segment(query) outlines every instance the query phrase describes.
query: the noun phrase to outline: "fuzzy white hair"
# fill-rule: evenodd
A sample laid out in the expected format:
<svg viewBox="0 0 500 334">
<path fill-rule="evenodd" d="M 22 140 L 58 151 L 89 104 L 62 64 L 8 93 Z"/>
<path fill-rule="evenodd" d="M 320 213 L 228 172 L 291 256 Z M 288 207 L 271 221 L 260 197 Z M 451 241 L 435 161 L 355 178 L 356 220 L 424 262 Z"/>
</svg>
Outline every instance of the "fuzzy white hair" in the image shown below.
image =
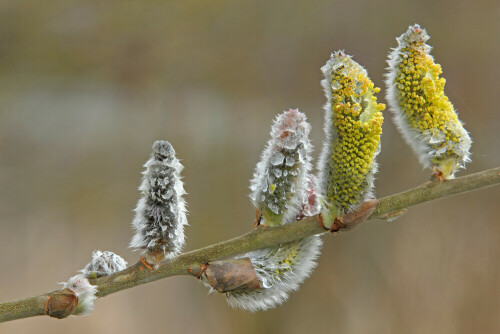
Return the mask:
<svg viewBox="0 0 500 334">
<path fill-rule="evenodd" d="M 242 255 L 240 258 L 249 257 L 257 274 L 262 289 L 231 292 L 226 293 L 226 297 L 230 306 L 254 312 L 261 310 L 265 310 L 276 307 L 284 302 L 288 299 L 289 293 L 297 290 L 302 282 L 309 276 L 317 265 L 316 260 L 320 254 L 322 243 L 320 236 L 311 236 L 298 241 L 271 248 L 256 251 Z M 292 263 L 289 264 L 284 261 L 291 257 L 293 252 L 296 252 Z"/>
<path fill-rule="evenodd" d="M 91 262 L 89 262 L 81 272 L 85 277 L 89 278 L 92 274 L 97 277 L 106 276 L 110 275 L 114 273 L 125 269 L 128 263 L 120 256 L 114 253 L 109 251 L 105 251 L 95 250 L 92 254 Z"/>
<path fill-rule="evenodd" d="M 97 287 L 89 283 L 89 281 L 81 273 L 72 277 L 66 282 L 61 284 L 64 284 L 63 289 L 67 288 L 73 291 L 78 298 L 78 303 L 73 315 L 88 315 L 93 311 L 95 298 L 96 300 Z"/>
<path fill-rule="evenodd" d="M 175 156 L 175 152 L 171 144 L 166 141 L 156 141 L 153 145 L 153 153 L 150 159 L 145 163 L 142 182 L 139 188 L 142 194 L 135 210 L 136 214 L 132 223 L 135 233 L 130 243 L 130 247 L 144 249 L 145 253 L 163 252 L 167 260 L 179 254 L 185 242 L 184 227 L 187 223 L 186 210 L 186 205 L 182 196 L 186 193 L 184 189 L 180 174 L 183 167 Z"/>
<path fill-rule="evenodd" d="M 256 207 L 261 211 L 269 209 L 278 217 L 279 221 L 267 222 L 273 225 L 277 225 L 294 221 L 302 206 L 308 181 L 307 176 L 311 168 L 311 156 L 312 146 L 308 137 L 311 128 L 305 115 L 296 109 L 291 109 L 277 116 L 272 126 L 270 139 L 261 155 L 260 161 L 256 167 L 250 187 L 251 191 L 250 198 Z M 270 194 L 270 186 L 276 187 L 276 193 L 282 196 Z"/>
</svg>

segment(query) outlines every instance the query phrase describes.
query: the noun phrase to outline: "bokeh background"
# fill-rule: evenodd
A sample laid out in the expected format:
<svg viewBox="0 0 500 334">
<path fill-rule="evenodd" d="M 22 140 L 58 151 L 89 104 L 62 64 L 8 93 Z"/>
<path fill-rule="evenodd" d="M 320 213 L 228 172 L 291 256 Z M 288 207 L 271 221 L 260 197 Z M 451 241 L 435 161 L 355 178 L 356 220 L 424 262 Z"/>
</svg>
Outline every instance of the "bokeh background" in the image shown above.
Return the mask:
<svg viewBox="0 0 500 334">
<path fill-rule="evenodd" d="M 382 87 L 386 54 L 409 24 L 418 22 L 429 30 L 434 57 L 443 66 L 447 93 L 474 139 L 472 160 L 466 172 L 474 172 L 500 165 L 499 63 L 500 57 L 500 1 L 357 1 L 138 1 L 0 0 L 0 269 L 0 300 L 11 300 L 51 290 L 86 264 L 93 249 L 114 250 L 133 264 L 138 256 L 127 248 L 142 166 L 149 156 L 154 139 L 171 140 L 185 166 L 184 177 L 190 212 L 186 251 L 243 234 L 251 228 L 254 212 L 247 196 L 249 180 L 276 113 L 293 106 L 307 113 L 314 130 L 311 136 L 316 147 L 321 147 L 323 94 L 320 86 L 321 68 L 333 50 L 344 49 L 366 67 L 376 85 Z M 500 333 L 500 188 L 495 187 L 414 207 L 396 223 L 372 222 L 347 233 L 327 238 L 318 269 L 281 308 L 253 314 L 228 308 L 222 295 L 207 295 L 207 289 L 193 278 L 175 277 L 118 293 L 98 301 L 93 315 L 60 321 L 41 317 L 0 324 L 0 333 L 307 333 Z M 424 183 L 429 175 L 398 135 L 387 111 L 376 194 L 384 196 Z"/>
</svg>

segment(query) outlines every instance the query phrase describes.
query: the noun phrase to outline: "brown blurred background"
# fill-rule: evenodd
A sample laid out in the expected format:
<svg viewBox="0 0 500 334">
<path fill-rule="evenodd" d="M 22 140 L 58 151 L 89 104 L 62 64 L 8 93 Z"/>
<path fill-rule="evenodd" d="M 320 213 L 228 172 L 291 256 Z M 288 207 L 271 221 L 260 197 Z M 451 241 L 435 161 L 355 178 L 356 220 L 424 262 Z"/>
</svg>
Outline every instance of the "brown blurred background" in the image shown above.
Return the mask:
<svg viewBox="0 0 500 334">
<path fill-rule="evenodd" d="M 500 1 L 492 1 L 229 1 L 131 1 L 6 0 L 0 2 L 0 221 L 0 301 L 15 299 L 54 289 L 87 263 L 94 249 L 115 251 L 133 264 L 138 256 L 127 248 L 142 166 L 149 156 L 153 139 L 171 140 L 185 166 L 184 177 L 190 212 L 186 251 L 240 235 L 250 229 L 254 211 L 248 199 L 248 181 L 264 145 L 275 114 L 292 106 L 306 112 L 313 127 L 314 146 L 321 146 L 323 93 L 320 87 L 321 68 L 333 50 L 344 49 L 366 67 L 376 85 L 382 87 L 386 54 L 409 24 L 417 22 L 429 30 L 434 57 L 443 66 L 447 93 L 474 139 L 468 173 L 500 165 L 499 67 L 500 53 Z M 98 300 L 93 315 L 59 321 L 42 317 L 0 324 L 0 333 L 306 333 L 500 333 L 500 186 L 418 206 L 395 223 L 372 222 L 349 233 L 327 238 L 318 269 L 282 308 L 253 314 L 228 308 L 222 295 L 207 295 L 207 289 L 192 278 L 177 277 L 148 284 Z M 384 196 L 424 183 L 429 176 L 398 135 L 387 111 L 376 194 Z"/>
</svg>

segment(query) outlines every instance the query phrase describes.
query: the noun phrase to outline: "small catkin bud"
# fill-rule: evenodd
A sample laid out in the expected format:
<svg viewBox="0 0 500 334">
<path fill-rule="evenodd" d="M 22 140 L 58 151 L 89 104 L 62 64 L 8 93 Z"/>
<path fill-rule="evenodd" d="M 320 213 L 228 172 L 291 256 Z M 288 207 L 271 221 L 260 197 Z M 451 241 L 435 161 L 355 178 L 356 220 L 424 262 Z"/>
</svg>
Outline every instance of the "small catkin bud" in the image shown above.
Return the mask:
<svg viewBox="0 0 500 334">
<path fill-rule="evenodd" d="M 153 153 L 150 159 L 146 162 L 142 182 L 139 188 L 142 194 L 135 210 L 136 214 L 132 223 L 135 233 L 130 243 L 130 247 L 144 250 L 145 259 L 150 263 L 156 264 L 165 257 L 169 259 L 179 254 L 184 244 L 184 225 L 187 225 L 186 206 L 183 197 L 185 193 L 180 174 L 183 167 L 175 156 L 175 152 L 171 144 L 166 141 L 156 141 L 153 145 Z"/>
<path fill-rule="evenodd" d="M 85 268 L 81 271 L 84 277 L 94 279 L 99 277 L 106 276 L 110 275 L 114 273 L 126 269 L 127 263 L 123 258 L 116 254 L 112 252 L 108 251 L 103 252 L 99 250 L 95 250 L 92 254 L 92 258 L 91 262 L 87 264 Z"/>
<path fill-rule="evenodd" d="M 399 45 L 390 52 L 388 59 L 389 64 L 386 82 L 387 88 L 387 99 L 392 112 L 394 121 L 406 141 L 412 148 L 425 168 L 432 167 L 434 175 L 447 179 L 451 179 L 459 168 L 463 168 L 466 162 L 470 161 L 469 154 L 471 140 L 458 117 L 452 104 L 444 93 L 445 79 L 439 77 L 442 72 L 441 66 L 435 63 L 430 53 L 431 47 L 425 43 L 430 36 L 416 23 L 397 39 Z"/>
<path fill-rule="evenodd" d="M 324 107 L 325 115 L 325 130 L 326 140 L 322 150 L 318 167 L 319 172 L 318 183 L 318 189 L 323 207 L 322 216 L 325 227 L 330 227 L 336 217 L 352 210 L 373 196 L 373 181 L 377 166 L 375 159 L 380 150 L 380 141 L 383 119 L 382 111 L 386 106 L 378 103 L 375 95 L 379 90 L 369 78 L 366 70 L 342 51 L 334 52 L 322 69 L 325 78 L 321 81 L 327 100 Z"/>
<path fill-rule="evenodd" d="M 72 314 L 75 315 L 87 315 L 91 313 L 94 307 L 94 302 L 96 298 L 97 287 L 89 283 L 89 281 L 81 274 L 72 277 L 64 284 L 63 289 L 67 288 L 74 292 L 78 299 L 78 304 L 75 310 Z"/>
<path fill-rule="evenodd" d="M 74 313 L 78 304 L 78 298 L 72 290 L 65 288 L 51 294 L 48 301 L 46 305 L 46 314 L 53 318 L 62 319 L 66 318 Z"/>
<path fill-rule="evenodd" d="M 250 187 L 251 191 L 250 198 L 262 215 L 262 223 L 271 226 L 275 226 L 293 221 L 299 212 L 302 204 L 307 182 L 307 174 L 311 168 L 310 159 L 310 154 L 312 147 L 308 138 L 310 127 L 305 115 L 297 110 L 291 109 L 277 116 L 271 130 L 271 138 L 261 156 L 261 160 L 257 165 Z"/>
</svg>

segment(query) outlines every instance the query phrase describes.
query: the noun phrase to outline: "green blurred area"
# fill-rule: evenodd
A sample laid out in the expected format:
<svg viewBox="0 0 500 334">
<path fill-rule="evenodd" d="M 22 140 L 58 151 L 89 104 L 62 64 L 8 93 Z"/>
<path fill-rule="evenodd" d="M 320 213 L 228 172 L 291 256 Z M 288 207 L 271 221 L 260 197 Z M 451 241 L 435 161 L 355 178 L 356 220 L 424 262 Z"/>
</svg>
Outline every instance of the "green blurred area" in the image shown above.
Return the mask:
<svg viewBox="0 0 500 334">
<path fill-rule="evenodd" d="M 50 290 L 88 263 L 92 249 L 113 250 L 133 263 L 138 256 L 127 248 L 142 166 L 148 158 L 154 139 L 170 140 L 186 168 L 183 172 L 190 212 L 186 251 L 240 235 L 252 228 L 254 210 L 248 198 L 248 181 L 266 141 L 273 116 L 292 106 L 306 113 L 313 127 L 312 140 L 317 149 L 321 146 L 323 93 L 320 86 L 321 68 L 333 50 L 344 49 L 366 68 L 375 84 L 383 89 L 378 100 L 385 103 L 383 77 L 387 52 L 408 25 L 418 22 L 428 30 L 435 60 L 442 65 L 447 84 L 445 89 L 474 141 L 468 173 L 500 165 L 500 120 L 497 91 L 500 74 L 500 1 L 245 1 L 20 1 L 0 1 L 0 263 L 4 273 L 0 279 L 0 301 L 14 299 Z M 221 295 L 211 294 L 192 278 L 172 278 L 125 291 L 97 301 L 95 313 L 88 317 L 73 317 L 62 322 L 41 317 L 1 325 L 0 333 L 108 332 L 137 333 L 160 331 L 171 333 L 199 332 L 212 333 L 496 333 L 500 331 L 500 231 L 498 202 L 500 189 L 495 187 L 415 207 L 395 223 L 376 222 L 364 225 L 351 232 L 327 238 L 317 271 L 285 305 L 274 310 L 254 314 L 229 309 Z M 424 183 L 429 176 L 397 133 L 387 110 L 376 194 L 384 196 Z"/>
</svg>

